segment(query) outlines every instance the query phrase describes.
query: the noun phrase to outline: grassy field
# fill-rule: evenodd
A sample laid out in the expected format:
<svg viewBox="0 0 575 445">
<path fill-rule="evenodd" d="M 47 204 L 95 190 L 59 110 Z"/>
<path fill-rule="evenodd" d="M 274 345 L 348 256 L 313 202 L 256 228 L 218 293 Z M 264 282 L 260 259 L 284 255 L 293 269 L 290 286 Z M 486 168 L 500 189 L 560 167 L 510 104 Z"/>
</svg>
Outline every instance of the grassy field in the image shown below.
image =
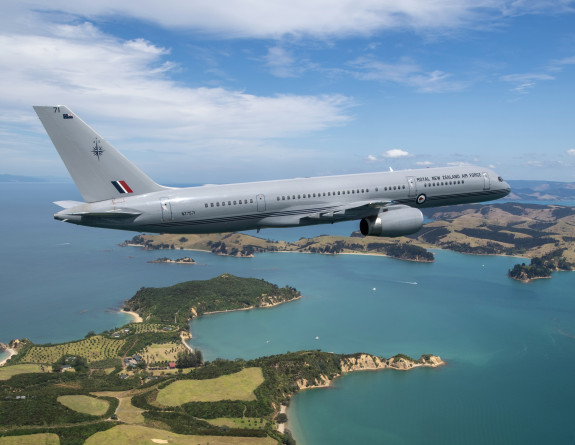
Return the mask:
<svg viewBox="0 0 575 445">
<path fill-rule="evenodd" d="M 77 356 L 85 357 L 88 363 L 118 357 L 120 348 L 124 345 L 125 340 L 121 339 L 110 339 L 100 335 L 96 335 L 80 341 L 60 344 L 52 346 L 33 346 L 22 359 L 20 363 L 43 363 L 50 364 L 56 362 L 64 355 Z"/>
<path fill-rule="evenodd" d="M 132 405 L 131 402 L 132 397 L 138 393 L 137 389 L 128 391 L 103 391 L 90 393 L 96 396 L 105 397 L 113 397 L 119 399 L 119 405 L 115 413 L 120 421 L 130 424 L 144 424 L 145 420 L 141 413 L 145 411 Z"/>
<path fill-rule="evenodd" d="M 75 411 L 91 415 L 98 416 L 104 415 L 110 406 L 108 401 L 84 395 L 65 395 L 57 398 L 58 402 Z"/>
<path fill-rule="evenodd" d="M 141 426 L 131 425 L 120 425 L 105 431 L 97 433 L 87 439 L 84 443 L 86 445 L 95 445 L 99 444 L 114 445 L 123 445 L 128 443 L 139 444 L 162 444 L 185 445 L 277 445 L 276 441 L 270 438 L 229 437 L 221 436 L 192 436 L 182 435 L 163 430 Z"/>
<path fill-rule="evenodd" d="M 7 380 L 15 375 L 27 373 L 34 373 L 47 372 L 51 371 L 51 366 L 46 366 L 42 369 L 41 365 L 33 364 L 20 364 L 18 365 L 6 366 L 0 367 L 0 380 Z"/>
<path fill-rule="evenodd" d="M 176 361 L 178 352 L 185 352 L 187 348 L 180 342 L 175 343 L 154 344 L 147 347 L 143 350 L 138 352 L 147 364 L 152 366 L 156 363 L 167 361 Z"/>
<path fill-rule="evenodd" d="M 143 322 L 145 323 L 132 323 L 127 326 L 130 330 L 131 333 L 135 333 L 137 334 L 141 333 L 154 332 L 160 332 L 177 331 L 177 327 L 173 325 L 157 323 L 149 323 Z"/>
<path fill-rule="evenodd" d="M 59 445 L 60 443 L 59 436 L 55 434 L 49 433 L 42 433 L 38 434 L 26 435 L 18 436 L 0 437 L 0 445 Z"/>
<path fill-rule="evenodd" d="M 175 406 L 190 402 L 200 401 L 211 402 L 223 400 L 245 400 L 247 401 L 256 399 L 254 391 L 264 380 L 261 368 L 246 368 L 235 374 L 221 376 L 215 379 L 203 380 L 183 380 L 177 381 L 160 390 L 157 397 L 156 402 L 165 406 Z"/>
<path fill-rule="evenodd" d="M 244 418 L 228 418 L 206 419 L 206 422 L 219 427 L 226 426 L 233 428 L 265 429 L 266 422 L 259 418 L 250 418 L 246 417 Z"/>
</svg>

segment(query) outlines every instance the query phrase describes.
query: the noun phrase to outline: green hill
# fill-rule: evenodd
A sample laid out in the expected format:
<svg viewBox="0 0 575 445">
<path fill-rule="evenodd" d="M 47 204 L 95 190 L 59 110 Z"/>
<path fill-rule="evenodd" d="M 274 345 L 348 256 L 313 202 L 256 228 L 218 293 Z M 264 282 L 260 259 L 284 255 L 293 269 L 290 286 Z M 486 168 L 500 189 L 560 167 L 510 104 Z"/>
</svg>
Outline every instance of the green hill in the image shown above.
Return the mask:
<svg viewBox="0 0 575 445">
<path fill-rule="evenodd" d="M 274 284 L 255 278 L 242 278 L 227 274 L 209 280 L 184 282 L 172 286 L 160 288 L 142 288 L 129 300 L 125 304 L 125 309 L 136 312 L 149 322 L 175 323 L 179 324 L 186 323 L 192 317 L 212 312 L 274 306 L 281 303 L 299 298 L 301 294 L 295 289 L 288 286 L 281 288 Z"/>
</svg>

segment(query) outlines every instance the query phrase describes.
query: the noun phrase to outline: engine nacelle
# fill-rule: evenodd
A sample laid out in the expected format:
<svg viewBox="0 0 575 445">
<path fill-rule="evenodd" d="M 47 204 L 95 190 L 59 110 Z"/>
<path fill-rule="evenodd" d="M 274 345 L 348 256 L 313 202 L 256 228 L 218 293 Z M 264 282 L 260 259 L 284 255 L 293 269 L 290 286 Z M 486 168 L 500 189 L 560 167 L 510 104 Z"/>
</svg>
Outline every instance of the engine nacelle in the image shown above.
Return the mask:
<svg viewBox="0 0 575 445">
<path fill-rule="evenodd" d="M 395 237 L 409 235 L 415 233 L 421 229 L 423 225 L 423 215 L 419 209 L 403 205 L 394 205 L 383 208 L 378 215 L 364 218 L 360 222 L 360 230 L 363 236 Z"/>
</svg>

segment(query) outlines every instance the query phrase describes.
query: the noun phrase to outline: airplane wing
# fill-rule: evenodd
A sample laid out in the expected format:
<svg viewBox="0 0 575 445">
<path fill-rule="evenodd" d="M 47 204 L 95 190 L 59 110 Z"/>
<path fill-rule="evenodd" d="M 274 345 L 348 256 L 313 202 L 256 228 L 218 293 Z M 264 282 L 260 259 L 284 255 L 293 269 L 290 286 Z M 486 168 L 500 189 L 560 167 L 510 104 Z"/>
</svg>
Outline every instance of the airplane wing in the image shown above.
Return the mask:
<svg viewBox="0 0 575 445">
<path fill-rule="evenodd" d="M 331 220 L 335 221 L 353 219 L 360 219 L 369 216 L 376 215 L 380 212 L 381 208 L 391 205 L 393 201 L 360 201 L 333 207 L 332 209 L 326 211 L 309 214 L 301 218 L 303 220 Z"/>
<path fill-rule="evenodd" d="M 293 227 L 303 225 L 334 222 L 356 219 L 360 219 L 371 216 L 376 216 L 383 207 L 393 204 L 393 201 L 358 201 L 329 207 L 315 212 L 310 212 L 303 209 L 296 214 L 286 215 L 275 215 L 264 218 L 260 221 L 261 227 Z"/>
</svg>

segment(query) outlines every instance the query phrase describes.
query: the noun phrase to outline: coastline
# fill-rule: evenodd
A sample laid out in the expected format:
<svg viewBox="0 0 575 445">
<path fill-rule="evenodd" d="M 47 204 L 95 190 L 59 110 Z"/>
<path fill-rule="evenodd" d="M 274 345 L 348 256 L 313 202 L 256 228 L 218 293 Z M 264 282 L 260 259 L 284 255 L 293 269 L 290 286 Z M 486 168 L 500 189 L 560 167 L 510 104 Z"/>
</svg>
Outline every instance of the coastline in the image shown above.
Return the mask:
<svg viewBox="0 0 575 445">
<path fill-rule="evenodd" d="M 8 353 L 8 356 L 1 360 L 0 362 L 0 366 L 1 366 L 5 365 L 7 361 L 17 354 L 17 352 L 16 350 L 11 348 L 8 348 L 4 351 Z"/>
<path fill-rule="evenodd" d="M 180 337 L 183 345 L 191 352 L 194 352 L 193 348 L 187 343 L 187 340 L 189 340 L 193 338 L 191 331 L 185 332 L 186 331 L 181 331 L 180 333 Z"/>
<path fill-rule="evenodd" d="M 136 312 L 130 311 L 126 311 L 122 309 L 118 312 L 121 313 L 126 314 L 131 316 L 133 320 L 132 322 L 135 323 L 142 323 L 143 321 L 142 317 L 138 314 Z"/>
<path fill-rule="evenodd" d="M 271 308 L 287 303 L 299 300 L 304 296 L 302 295 L 301 295 L 296 298 L 289 300 L 279 302 L 263 306 L 249 306 L 251 307 L 233 309 L 218 311 L 206 312 L 201 315 L 202 316 L 223 313 L 241 311 L 249 310 L 254 309 Z"/>
</svg>

